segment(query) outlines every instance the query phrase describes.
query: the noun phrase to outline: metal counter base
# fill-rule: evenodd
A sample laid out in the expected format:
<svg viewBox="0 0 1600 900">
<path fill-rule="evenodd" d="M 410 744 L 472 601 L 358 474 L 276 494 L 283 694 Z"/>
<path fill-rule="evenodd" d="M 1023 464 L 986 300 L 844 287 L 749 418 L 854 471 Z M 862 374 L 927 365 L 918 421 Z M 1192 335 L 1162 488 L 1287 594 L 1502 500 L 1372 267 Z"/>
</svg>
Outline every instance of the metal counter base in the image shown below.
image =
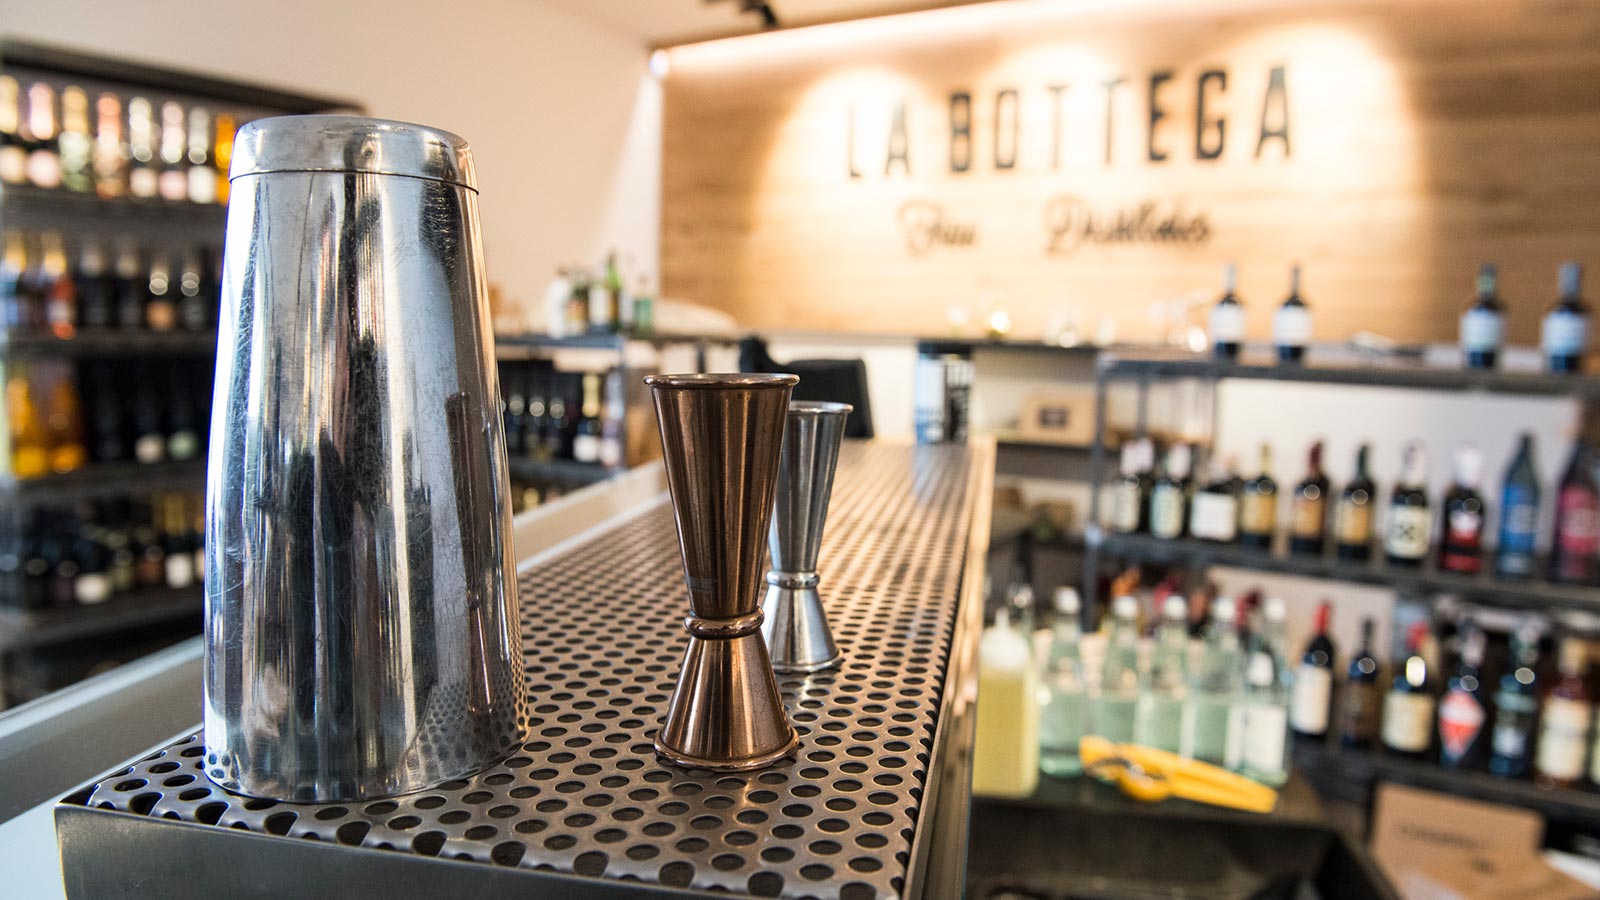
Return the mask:
<svg viewBox="0 0 1600 900">
<path fill-rule="evenodd" d="M 276 804 L 230 794 L 207 780 L 199 735 L 160 749 L 65 798 L 55 812 L 67 890 L 71 898 L 175 896 L 380 898 L 692 896 L 837 897 L 843 900 L 960 895 L 966 824 L 974 650 L 980 619 L 979 586 L 992 474 L 992 445 L 923 447 L 849 442 L 842 457 L 821 560 L 829 582 L 827 610 L 846 661 L 838 670 L 779 678 L 785 705 L 802 738 L 797 755 L 761 771 L 732 775 L 674 768 L 657 759 L 651 744 L 674 682 L 685 642 L 682 567 L 670 510 L 663 500 L 541 560 L 521 575 L 521 624 L 532 709 L 524 745 L 517 754 L 481 774 L 392 800 L 346 804 Z"/>
</svg>

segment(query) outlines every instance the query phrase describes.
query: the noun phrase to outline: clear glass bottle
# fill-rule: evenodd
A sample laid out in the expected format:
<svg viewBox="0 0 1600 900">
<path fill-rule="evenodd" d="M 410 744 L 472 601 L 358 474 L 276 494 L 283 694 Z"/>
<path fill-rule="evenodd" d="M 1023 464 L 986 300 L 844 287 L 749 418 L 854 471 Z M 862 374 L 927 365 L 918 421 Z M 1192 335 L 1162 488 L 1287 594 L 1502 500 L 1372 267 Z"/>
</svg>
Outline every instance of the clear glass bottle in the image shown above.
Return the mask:
<svg viewBox="0 0 1600 900">
<path fill-rule="evenodd" d="M 1189 694 L 1189 670 L 1188 605 L 1183 597 L 1171 594 L 1163 603 L 1162 616 L 1151 655 L 1148 689 L 1141 695 L 1134 739 L 1139 744 L 1178 753 L 1182 748 L 1184 707 Z"/>
<path fill-rule="evenodd" d="M 1231 598 L 1219 597 L 1212 605 L 1199 667 L 1191 677 L 1191 690 L 1184 710 L 1181 753 L 1186 756 L 1215 764 L 1223 764 L 1226 753 L 1230 715 L 1238 696 L 1240 685 L 1240 649 L 1234 622 L 1236 606 Z"/>
<path fill-rule="evenodd" d="M 1238 748 L 1237 770 L 1248 777 L 1274 787 L 1286 782 L 1289 770 L 1289 711 L 1293 680 L 1285 659 L 1286 615 L 1283 601 L 1273 598 L 1265 603 L 1262 630 L 1251 651 L 1245 673 L 1245 681 L 1239 705 L 1242 733 L 1235 742 Z"/>
<path fill-rule="evenodd" d="M 1079 621 L 1080 599 L 1077 591 L 1070 587 L 1057 588 L 1053 601 L 1055 615 L 1048 653 L 1042 670 L 1039 763 L 1045 773 L 1059 778 L 1081 774 L 1082 766 L 1079 754 L 1079 742 L 1088 729 L 1088 699 L 1080 648 L 1081 634 Z"/>
<path fill-rule="evenodd" d="M 1112 605 L 1112 626 L 1106 648 L 1099 689 L 1092 706 L 1095 733 L 1113 742 L 1124 743 L 1134 740 L 1138 703 L 1144 682 L 1139 664 L 1137 615 L 1138 603 L 1134 596 L 1117 596 Z"/>
</svg>

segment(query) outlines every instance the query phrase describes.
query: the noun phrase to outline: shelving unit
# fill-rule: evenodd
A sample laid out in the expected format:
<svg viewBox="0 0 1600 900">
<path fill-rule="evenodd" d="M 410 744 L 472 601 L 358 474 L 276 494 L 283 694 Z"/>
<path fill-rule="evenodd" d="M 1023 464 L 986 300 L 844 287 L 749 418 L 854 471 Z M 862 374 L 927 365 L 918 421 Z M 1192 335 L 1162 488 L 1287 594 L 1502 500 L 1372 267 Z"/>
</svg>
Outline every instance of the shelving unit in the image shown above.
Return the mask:
<svg viewBox="0 0 1600 900">
<path fill-rule="evenodd" d="M 353 102 L 286 91 L 177 70 L 132 63 L 23 41 L 0 40 L 0 69 L 25 84 L 38 79 L 57 85 L 75 84 L 90 92 L 112 91 L 125 99 L 134 95 L 230 110 L 241 124 L 258 116 L 360 109 Z M 0 184 L 0 228 L 28 233 L 59 232 L 68 240 L 130 238 L 143 246 L 222 245 L 227 215 L 226 205 L 125 196 L 112 199 L 66 189 Z M 0 605 L 0 706 L 6 693 L 22 699 L 44 689 L 40 684 L 11 686 L 12 677 L 27 667 L 31 653 L 147 626 L 170 626 L 174 640 L 199 631 L 204 592 L 199 586 L 179 589 L 154 588 L 119 595 L 100 605 L 26 610 Z M 205 486 L 205 459 L 142 465 L 134 462 L 92 463 L 68 473 L 23 480 L 0 474 L 0 545 L 6 553 L 20 553 L 24 525 L 38 509 L 158 493 L 198 492 Z M 62 360 L 211 360 L 217 352 L 215 331 L 167 331 L 78 327 L 69 338 L 42 331 L 0 330 L 0 364 Z M 19 575 L 9 574 L 4 588 L 8 597 L 20 597 Z M 10 472 L 9 458 L 0 471 Z"/>
</svg>

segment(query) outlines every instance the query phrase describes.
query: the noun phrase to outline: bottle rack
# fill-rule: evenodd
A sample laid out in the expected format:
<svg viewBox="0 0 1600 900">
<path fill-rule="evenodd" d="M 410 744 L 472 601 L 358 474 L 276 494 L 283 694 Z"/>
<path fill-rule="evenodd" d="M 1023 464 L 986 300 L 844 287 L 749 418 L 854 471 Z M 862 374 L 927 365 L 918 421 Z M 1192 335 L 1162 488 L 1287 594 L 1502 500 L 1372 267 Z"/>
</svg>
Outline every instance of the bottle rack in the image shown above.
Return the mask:
<svg viewBox="0 0 1600 900">
<path fill-rule="evenodd" d="M 1214 386 L 1226 378 L 1324 385 L 1351 385 L 1411 390 L 1575 398 L 1584 404 L 1584 426 L 1593 428 L 1597 418 L 1590 409 L 1600 397 L 1600 377 L 1500 370 L 1476 371 L 1412 361 L 1384 360 L 1367 363 L 1280 365 L 1247 353 L 1240 362 L 1164 350 L 1108 351 L 1097 360 L 1095 380 L 1095 439 L 1090 452 L 1091 487 L 1082 583 L 1085 597 L 1096 598 L 1105 556 L 1133 563 L 1183 566 L 1193 574 L 1215 565 L 1348 583 L 1388 587 L 1401 594 L 1429 599 L 1448 595 L 1487 606 L 1537 612 L 1600 612 L 1600 586 L 1561 585 L 1542 580 L 1507 580 L 1490 574 L 1464 575 L 1437 569 L 1431 562 L 1416 568 L 1387 565 L 1375 549 L 1371 562 L 1292 554 L 1285 549 L 1261 550 L 1191 538 L 1162 539 L 1145 534 L 1114 534 L 1102 528 L 1102 497 L 1108 474 L 1108 391 L 1113 384 L 1136 384 L 1139 433 L 1145 431 L 1149 388 L 1159 382 L 1190 378 Z M 1320 789 L 1365 803 L 1375 782 L 1391 781 L 1538 810 L 1553 821 L 1591 821 L 1600 807 L 1600 795 L 1581 789 L 1548 789 L 1525 780 L 1497 778 L 1481 772 L 1452 770 L 1432 763 L 1389 758 L 1378 751 L 1344 749 L 1331 736 L 1329 743 L 1295 748 L 1296 763 Z M 1083 605 L 1084 628 L 1094 626 L 1094 603 Z"/>
<path fill-rule="evenodd" d="M 79 86 L 92 94 L 112 92 L 125 100 L 136 95 L 234 112 L 238 124 L 263 116 L 360 109 L 355 103 L 9 39 L 0 41 L 0 74 L 12 75 L 25 86 L 34 81 Z M 25 184 L 0 184 L 0 229 L 29 233 L 58 232 L 68 240 L 127 238 L 140 244 L 221 246 L 228 212 L 225 204 L 126 196 L 106 199 L 95 193 Z M 198 583 L 187 588 L 148 588 L 125 593 L 99 605 L 26 610 L 0 602 L 0 705 L 25 700 L 49 688 L 18 675 L 32 669 L 33 655 L 80 641 L 109 638 L 142 627 L 170 628 L 172 639 L 198 632 L 205 593 Z M 22 480 L 12 476 L 8 440 L 4 463 L 0 468 L 0 553 L 18 554 L 25 539 L 24 529 L 36 509 L 163 492 L 200 492 L 205 484 L 205 458 L 156 464 L 91 462 L 69 472 Z M 0 325 L 0 368 L 20 361 L 87 360 L 158 361 L 175 359 L 215 360 L 215 331 L 156 331 L 79 327 L 71 337 Z M 15 566 L 0 575 L 0 597 L 20 598 L 22 576 Z M 209 427 L 202 421 L 195 424 L 203 432 Z M 0 397 L 0 414 L 8 413 Z"/>
</svg>

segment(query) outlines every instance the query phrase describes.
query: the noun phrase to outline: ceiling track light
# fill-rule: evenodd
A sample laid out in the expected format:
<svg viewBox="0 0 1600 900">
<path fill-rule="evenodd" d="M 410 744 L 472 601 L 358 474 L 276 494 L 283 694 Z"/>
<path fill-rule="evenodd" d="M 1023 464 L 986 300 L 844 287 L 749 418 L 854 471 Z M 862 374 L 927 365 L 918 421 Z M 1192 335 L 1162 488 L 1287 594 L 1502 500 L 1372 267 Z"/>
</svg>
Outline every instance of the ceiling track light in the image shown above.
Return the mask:
<svg viewBox="0 0 1600 900">
<path fill-rule="evenodd" d="M 764 28 L 776 28 L 780 24 L 775 12 L 767 0 L 738 0 L 742 13 L 760 15 Z M 726 0 L 703 0 L 708 4 L 724 2 Z"/>
</svg>

